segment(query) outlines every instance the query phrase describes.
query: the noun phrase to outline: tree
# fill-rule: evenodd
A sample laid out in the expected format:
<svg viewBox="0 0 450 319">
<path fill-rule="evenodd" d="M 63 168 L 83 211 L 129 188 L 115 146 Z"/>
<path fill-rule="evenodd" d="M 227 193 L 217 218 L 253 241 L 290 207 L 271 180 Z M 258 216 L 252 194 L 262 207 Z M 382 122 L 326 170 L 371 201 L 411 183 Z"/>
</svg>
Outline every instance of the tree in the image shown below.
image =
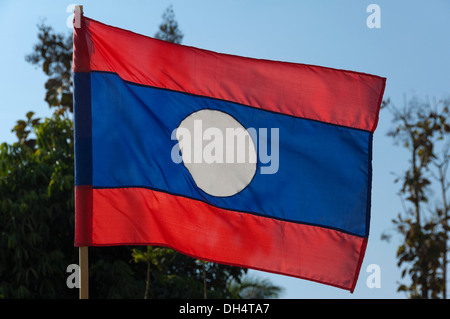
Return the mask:
<svg viewBox="0 0 450 319">
<path fill-rule="evenodd" d="M 266 279 L 261 279 L 254 277 L 247 276 L 239 283 L 234 282 L 236 281 L 232 281 L 229 288 L 231 294 L 233 298 L 238 299 L 261 299 L 278 298 L 283 291 L 283 289 L 279 287 L 274 285 Z"/>
<path fill-rule="evenodd" d="M 52 27 L 42 23 L 38 25 L 38 42 L 34 47 L 32 53 L 26 56 L 26 61 L 30 63 L 41 67 L 43 72 L 49 77 L 45 84 L 46 93 L 45 100 L 49 105 L 49 107 L 55 107 L 59 113 L 63 113 L 67 110 L 73 113 L 72 77 L 72 71 L 71 67 L 72 57 L 72 50 L 73 44 L 71 35 L 57 34 L 53 31 Z"/>
<path fill-rule="evenodd" d="M 448 271 L 447 267 L 448 263 L 448 235 L 450 230 L 449 223 L 449 219 L 450 217 L 449 212 L 450 208 L 447 199 L 447 193 L 450 187 L 450 184 L 447 179 L 447 172 L 450 162 L 450 154 L 449 145 L 447 144 L 439 156 L 438 154 L 432 164 L 436 167 L 437 174 L 433 174 L 433 177 L 438 181 L 441 193 L 442 204 L 441 208 L 437 207 L 436 210 L 438 216 L 441 220 L 441 225 L 443 233 L 443 248 L 442 246 L 443 254 L 442 266 L 443 268 L 443 298 L 447 300 L 447 291 Z"/>
<path fill-rule="evenodd" d="M 140 248 L 133 249 L 134 262 L 140 262 L 146 265 L 147 273 L 147 281 L 144 298 L 194 298 L 198 299 L 205 298 L 233 298 L 232 292 L 229 289 L 229 283 L 232 281 L 240 284 L 246 270 L 241 268 L 202 261 L 186 256 L 168 248 L 147 246 L 146 249 Z"/>
<path fill-rule="evenodd" d="M 178 27 L 178 23 L 175 19 L 175 15 L 172 6 L 169 6 L 166 10 L 163 15 L 163 21 L 159 27 L 159 31 L 155 34 L 155 38 L 163 40 L 169 42 L 179 44 L 181 43 L 184 35 L 183 34 Z"/>
<path fill-rule="evenodd" d="M 448 185 L 446 174 L 449 159 L 447 138 L 450 131 L 449 118 L 449 100 L 444 100 L 436 103 L 433 108 L 429 102 L 420 102 L 417 98 L 413 98 L 401 111 L 388 100 L 383 103 L 383 107 L 388 108 L 392 113 L 395 126 L 388 134 L 398 143 L 402 144 L 409 152 L 410 156 L 409 167 L 395 182 L 401 181 L 402 185 L 399 193 L 405 208 L 404 215 L 400 214 L 392 221 L 404 239 L 397 252 L 398 266 L 406 265 L 402 273 L 403 278 L 407 273 L 412 281 L 410 285 L 401 284 L 398 290 L 408 292 L 411 298 L 437 298 L 442 295 L 446 299 L 446 290 L 448 223 L 448 206 L 446 196 Z M 442 203 L 431 207 L 430 198 L 433 185 L 432 176 L 437 176 L 442 193 Z M 443 156 L 439 156 L 440 152 L 444 152 Z M 445 147 L 439 147 L 443 142 Z"/>
<path fill-rule="evenodd" d="M 39 119 L 33 118 L 33 112 L 28 112 L 26 121 L 20 121 L 14 130 L 20 140 L 12 145 L 2 144 L 0 151 L 0 194 L 0 220 L 2 226 L 0 236 L 0 294 L 7 298 L 53 298 L 73 296 L 73 292 L 65 287 L 65 267 L 73 262 L 74 254 L 73 241 L 69 234 L 73 226 L 73 195 L 71 191 L 73 187 L 73 176 L 69 162 L 73 160 L 72 143 L 72 122 L 58 114 L 40 124 Z M 28 138 L 31 132 L 36 133 L 36 139 Z"/>
</svg>

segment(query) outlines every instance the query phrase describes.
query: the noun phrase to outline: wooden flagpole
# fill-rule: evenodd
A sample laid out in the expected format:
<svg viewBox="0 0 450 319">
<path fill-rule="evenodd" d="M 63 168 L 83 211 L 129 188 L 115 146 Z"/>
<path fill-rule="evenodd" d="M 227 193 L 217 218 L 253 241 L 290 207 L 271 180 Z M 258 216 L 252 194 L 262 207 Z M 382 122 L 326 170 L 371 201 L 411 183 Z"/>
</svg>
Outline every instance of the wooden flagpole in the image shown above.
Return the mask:
<svg viewBox="0 0 450 319">
<path fill-rule="evenodd" d="M 89 297 L 89 290 L 88 269 L 89 266 L 88 261 L 88 247 L 86 246 L 82 246 L 84 247 L 79 247 L 79 261 L 80 279 L 79 284 L 80 282 L 79 295 L 79 299 L 88 299 Z"/>
<path fill-rule="evenodd" d="M 79 248 L 79 276 L 80 274 L 79 282 L 80 286 L 79 287 L 79 299 L 89 299 L 89 275 L 88 268 L 89 270 L 88 255 L 88 246 L 84 246 Z M 83 13 L 83 5 L 76 5 L 74 8 L 74 28 L 81 28 L 81 20 Z"/>
</svg>

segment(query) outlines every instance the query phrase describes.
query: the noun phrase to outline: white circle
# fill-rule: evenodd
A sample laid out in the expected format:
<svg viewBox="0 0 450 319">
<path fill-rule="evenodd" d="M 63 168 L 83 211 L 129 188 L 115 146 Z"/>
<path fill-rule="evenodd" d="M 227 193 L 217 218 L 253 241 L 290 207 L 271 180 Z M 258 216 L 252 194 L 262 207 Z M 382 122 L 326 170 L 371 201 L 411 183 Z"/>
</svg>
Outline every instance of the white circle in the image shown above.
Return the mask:
<svg viewBox="0 0 450 319">
<path fill-rule="evenodd" d="M 257 160 L 255 144 L 250 133 L 233 117 L 221 111 L 204 109 L 191 114 L 182 121 L 176 131 L 176 136 L 184 164 L 199 188 L 208 194 L 219 197 L 225 197 L 235 195 L 244 189 L 252 180 L 256 172 Z"/>
</svg>

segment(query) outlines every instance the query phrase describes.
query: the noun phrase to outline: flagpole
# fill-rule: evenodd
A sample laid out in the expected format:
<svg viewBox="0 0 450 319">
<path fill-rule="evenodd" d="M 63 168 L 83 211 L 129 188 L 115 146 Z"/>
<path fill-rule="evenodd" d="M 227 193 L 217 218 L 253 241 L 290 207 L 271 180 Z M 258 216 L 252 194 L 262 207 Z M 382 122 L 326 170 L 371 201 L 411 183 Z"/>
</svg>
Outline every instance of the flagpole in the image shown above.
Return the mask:
<svg viewBox="0 0 450 319">
<path fill-rule="evenodd" d="M 79 299 L 89 299 L 89 273 L 88 268 L 89 270 L 88 255 L 88 246 L 80 246 L 79 249 L 79 273 L 80 277 L 79 284 L 80 282 L 79 291 Z M 74 8 L 74 28 L 81 28 L 81 18 L 83 14 L 83 5 L 76 5 Z"/>
<path fill-rule="evenodd" d="M 79 247 L 79 261 L 80 277 L 79 298 L 80 299 L 88 299 L 89 297 L 89 293 L 88 266 L 89 268 L 88 259 L 88 247 L 86 246 L 82 246 L 84 247 Z"/>
</svg>

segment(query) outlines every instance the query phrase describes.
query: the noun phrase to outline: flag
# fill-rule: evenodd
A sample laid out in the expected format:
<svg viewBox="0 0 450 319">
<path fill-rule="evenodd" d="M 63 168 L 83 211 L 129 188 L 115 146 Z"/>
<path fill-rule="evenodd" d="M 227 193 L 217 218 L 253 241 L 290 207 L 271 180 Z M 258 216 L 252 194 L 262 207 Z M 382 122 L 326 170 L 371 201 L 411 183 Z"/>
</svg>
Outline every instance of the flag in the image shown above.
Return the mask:
<svg viewBox="0 0 450 319">
<path fill-rule="evenodd" d="M 353 291 L 355 287 L 367 245 L 370 219 L 372 171 L 372 138 L 376 127 L 386 78 L 363 73 L 309 65 L 249 58 L 165 42 L 101 23 L 82 16 L 80 28 L 74 28 L 74 48 L 73 53 L 75 143 L 75 246 L 154 245 L 169 247 L 187 255 L 204 260 L 301 278 Z"/>
</svg>

